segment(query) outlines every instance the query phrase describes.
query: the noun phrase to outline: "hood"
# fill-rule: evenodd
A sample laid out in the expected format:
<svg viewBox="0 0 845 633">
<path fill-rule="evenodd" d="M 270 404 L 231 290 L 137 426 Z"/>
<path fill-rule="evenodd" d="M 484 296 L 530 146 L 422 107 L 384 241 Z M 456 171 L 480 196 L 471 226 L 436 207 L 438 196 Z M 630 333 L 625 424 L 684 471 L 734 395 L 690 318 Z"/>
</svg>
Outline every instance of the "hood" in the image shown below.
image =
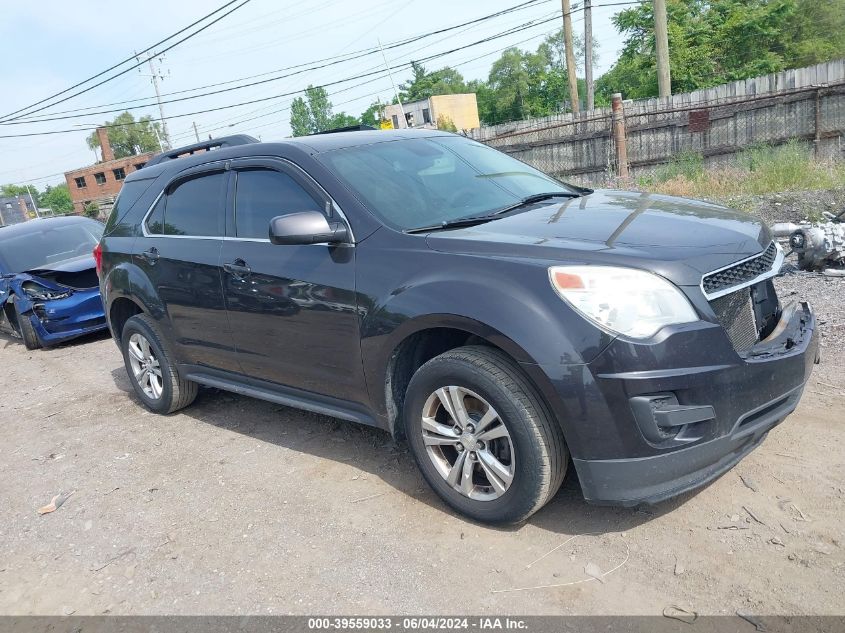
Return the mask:
<svg viewBox="0 0 845 633">
<path fill-rule="evenodd" d="M 475 226 L 434 232 L 426 236 L 429 248 L 445 252 L 537 259 L 565 263 L 587 263 L 628 266 L 650 270 L 666 277 L 680 285 L 698 285 L 703 274 L 761 252 L 773 240 L 770 231 L 764 224 L 750 216 L 710 203 L 654 194 L 608 190 L 598 190 L 591 194 L 557 203 L 541 203 L 528 210 Z"/>
<path fill-rule="evenodd" d="M 92 255 L 83 255 L 51 263 L 36 269 L 25 271 L 30 274 L 39 275 L 46 272 L 61 273 L 75 273 L 95 268 L 95 261 Z"/>
<path fill-rule="evenodd" d="M 48 264 L 50 265 L 27 271 L 19 276 L 26 276 L 40 283 L 48 282 L 75 289 L 85 289 L 98 287 L 99 283 L 96 272 L 96 264 L 92 255 L 84 255 Z"/>
</svg>

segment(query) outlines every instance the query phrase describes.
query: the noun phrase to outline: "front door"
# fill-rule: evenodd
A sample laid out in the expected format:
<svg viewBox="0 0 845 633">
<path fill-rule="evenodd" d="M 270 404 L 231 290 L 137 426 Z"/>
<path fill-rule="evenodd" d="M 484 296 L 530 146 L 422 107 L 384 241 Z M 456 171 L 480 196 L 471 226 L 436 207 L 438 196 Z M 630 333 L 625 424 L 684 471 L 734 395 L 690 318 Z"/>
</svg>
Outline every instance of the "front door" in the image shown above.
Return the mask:
<svg viewBox="0 0 845 633">
<path fill-rule="evenodd" d="M 196 172 L 171 184 L 162 195 L 145 221 L 143 237 L 135 241 L 133 259 L 152 281 L 157 297 L 163 305 L 163 314 L 155 315 L 163 328 L 169 329 L 168 336 L 175 344 L 178 361 L 231 371 L 239 370 L 224 302 L 219 266 L 225 225 L 224 217 L 230 172 L 218 170 Z"/>
<path fill-rule="evenodd" d="M 355 249 L 353 245 L 273 245 L 268 238 L 271 218 L 291 212 L 309 210 L 333 213 L 330 201 L 324 192 L 295 168 L 282 161 L 256 159 L 234 162 L 235 189 L 226 240 L 222 249 L 223 287 L 235 344 L 243 371 L 251 377 L 352 402 L 367 403 L 361 360 L 355 286 Z"/>
</svg>

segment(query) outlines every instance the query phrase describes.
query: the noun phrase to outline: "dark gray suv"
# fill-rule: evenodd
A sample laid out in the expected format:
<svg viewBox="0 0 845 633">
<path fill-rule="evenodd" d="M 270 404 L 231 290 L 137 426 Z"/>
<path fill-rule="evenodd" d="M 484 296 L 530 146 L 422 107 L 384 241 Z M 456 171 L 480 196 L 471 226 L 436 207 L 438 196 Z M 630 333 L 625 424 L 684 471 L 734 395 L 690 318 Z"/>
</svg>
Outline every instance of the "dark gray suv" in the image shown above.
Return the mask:
<svg viewBox="0 0 845 633">
<path fill-rule="evenodd" d="M 459 136 L 429 131 L 353 131 L 262 144 L 240 135 L 182 148 L 159 156 L 127 178 L 95 253 L 108 322 L 138 397 L 149 410 L 166 414 L 191 404 L 202 384 L 382 428 L 407 442 L 426 480 L 449 505 L 474 519 L 491 522 L 519 522 L 541 508 L 557 491 L 571 462 L 587 501 L 630 505 L 657 501 L 704 484 L 732 467 L 796 407 L 818 352 L 815 320 L 807 304 L 781 304 L 771 283 L 784 258 L 766 225 L 712 204 L 643 193 L 589 190 L 564 184 L 500 152 Z"/>
</svg>

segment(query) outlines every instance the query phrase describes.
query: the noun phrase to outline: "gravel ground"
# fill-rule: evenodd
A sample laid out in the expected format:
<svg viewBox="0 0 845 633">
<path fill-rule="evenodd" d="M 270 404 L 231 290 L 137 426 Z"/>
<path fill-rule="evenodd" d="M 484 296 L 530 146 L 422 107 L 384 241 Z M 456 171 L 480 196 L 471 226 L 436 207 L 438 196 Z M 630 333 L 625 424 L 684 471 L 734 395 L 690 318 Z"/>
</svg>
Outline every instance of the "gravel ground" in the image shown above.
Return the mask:
<svg viewBox="0 0 845 633">
<path fill-rule="evenodd" d="M 273 613 L 658 614 L 672 604 L 700 614 L 842 614 L 845 579 L 845 501 L 843 336 L 845 281 L 793 274 L 777 280 L 781 295 L 811 300 L 822 324 L 823 355 L 797 411 L 739 465 L 704 489 L 653 507 L 634 509 L 594 507 L 584 503 L 573 471 L 554 500 L 524 525 L 500 530 L 471 523 L 450 512 L 426 487 L 406 450 L 382 432 L 206 388 L 192 407 L 166 418 L 147 413 L 133 396 L 117 348 L 105 335 L 50 350 L 27 352 L 19 342 L 0 337 L 0 420 L 0 614 L 269 614 Z M 36 510 L 61 493 L 73 493 L 57 511 L 40 516 Z M 584 572 L 590 563 L 608 574 L 599 583 Z"/>
<path fill-rule="evenodd" d="M 0 456 L 0 614 L 169 614 L 374 613 L 659 614 L 670 604 L 703 614 L 842 614 L 842 587 L 845 582 L 845 476 L 842 379 L 833 390 L 814 377 L 798 410 L 741 464 L 704 489 L 656 506 L 630 510 L 585 505 L 572 471 L 557 497 L 523 526 L 499 529 L 473 524 L 450 512 L 426 487 L 406 450 L 379 431 L 205 388 L 194 405 L 167 418 L 147 413 L 133 397 L 117 348 L 109 338 L 97 337 L 48 351 L 28 352 L 16 341 L 0 340 L 2 438 Z M 73 493 L 56 512 L 40 515 L 36 512 L 57 494 Z M 600 584 L 584 573 L 590 562 L 609 574 Z"/>
</svg>

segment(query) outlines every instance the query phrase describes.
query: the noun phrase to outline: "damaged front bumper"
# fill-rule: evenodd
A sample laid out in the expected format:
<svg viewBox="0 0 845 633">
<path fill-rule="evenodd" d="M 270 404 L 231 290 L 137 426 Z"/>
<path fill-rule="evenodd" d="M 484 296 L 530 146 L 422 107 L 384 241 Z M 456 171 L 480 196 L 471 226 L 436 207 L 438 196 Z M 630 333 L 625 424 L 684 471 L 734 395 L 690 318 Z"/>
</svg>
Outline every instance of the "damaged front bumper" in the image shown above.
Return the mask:
<svg viewBox="0 0 845 633">
<path fill-rule="evenodd" d="M 726 348 L 713 328 L 676 332 L 648 349 L 618 340 L 591 365 L 597 388 L 618 426 L 630 424 L 627 455 L 572 455 L 586 500 L 595 503 L 629 506 L 660 501 L 706 484 L 728 470 L 761 443 L 769 431 L 795 410 L 819 353 L 816 320 L 808 304 L 803 303 L 785 311 L 773 334 L 741 355 Z M 641 370 L 644 355 L 670 369 Z M 684 366 L 681 360 L 689 361 L 691 355 L 705 361 L 704 366 Z"/>
<path fill-rule="evenodd" d="M 66 298 L 45 301 L 33 299 L 22 292 L 16 296 L 20 313 L 20 318 L 28 318 L 42 346 L 48 347 L 84 335 L 102 330 L 107 327 L 99 288 L 75 290 Z"/>
</svg>

